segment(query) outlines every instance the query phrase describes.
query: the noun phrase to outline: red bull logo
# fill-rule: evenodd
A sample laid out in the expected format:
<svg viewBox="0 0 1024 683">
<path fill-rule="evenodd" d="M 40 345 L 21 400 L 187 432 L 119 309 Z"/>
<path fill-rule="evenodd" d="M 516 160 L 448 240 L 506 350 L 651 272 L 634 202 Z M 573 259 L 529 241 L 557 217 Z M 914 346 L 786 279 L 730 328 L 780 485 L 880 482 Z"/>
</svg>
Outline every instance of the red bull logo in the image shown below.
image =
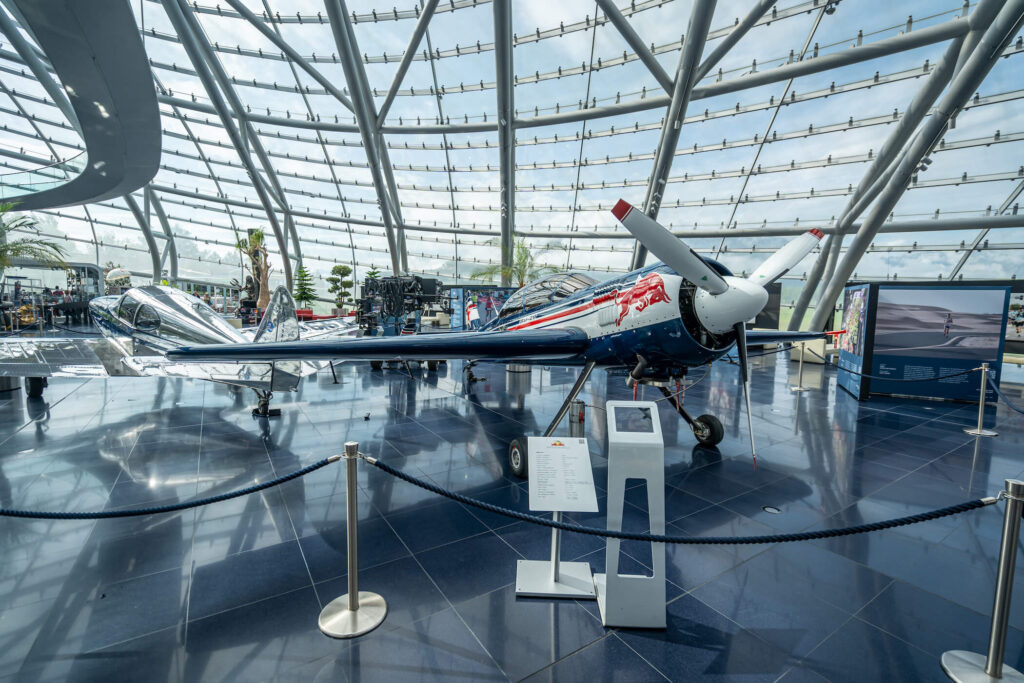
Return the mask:
<svg viewBox="0 0 1024 683">
<path fill-rule="evenodd" d="M 651 273 L 638 279 L 636 283 L 632 288 L 616 294 L 615 301 L 620 308 L 615 326 L 619 326 L 628 313 L 631 307 L 636 312 L 640 312 L 652 305 L 659 302 L 671 302 L 661 275 L 657 273 Z"/>
</svg>

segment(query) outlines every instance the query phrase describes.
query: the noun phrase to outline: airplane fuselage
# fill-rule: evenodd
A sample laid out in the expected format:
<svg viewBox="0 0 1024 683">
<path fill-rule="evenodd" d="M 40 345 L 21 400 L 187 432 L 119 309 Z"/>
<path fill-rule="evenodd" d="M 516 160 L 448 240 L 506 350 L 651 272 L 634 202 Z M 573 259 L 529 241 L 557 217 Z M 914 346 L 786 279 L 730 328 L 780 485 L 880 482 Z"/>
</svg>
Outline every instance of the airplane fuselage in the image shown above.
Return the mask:
<svg viewBox="0 0 1024 683">
<path fill-rule="evenodd" d="M 694 311 L 695 287 L 664 264 L 657 263 L 618 277 L 583 288 L 561 299 L 506 315 L 507 303 L 501 316 L 488 324 L 482 331 L 509 331 L 554 328 L 575 328 L 585 333 L 589 342 L 585 351 L 576 357 L 543 361 L 553 365 L 575 365 L 585 362 L 594 362 L 602 366 L 634 366 L 640 354 L 649 366 L 671 374 L 708 362 L 728 352 L 736 341 L 733 333 L 714 335 L 704 329 Z M 711 262 L 724 275 L 730 274 L 722 265 Z M 515 302 L 516 293 L 508 302 Z"/>
</svg>

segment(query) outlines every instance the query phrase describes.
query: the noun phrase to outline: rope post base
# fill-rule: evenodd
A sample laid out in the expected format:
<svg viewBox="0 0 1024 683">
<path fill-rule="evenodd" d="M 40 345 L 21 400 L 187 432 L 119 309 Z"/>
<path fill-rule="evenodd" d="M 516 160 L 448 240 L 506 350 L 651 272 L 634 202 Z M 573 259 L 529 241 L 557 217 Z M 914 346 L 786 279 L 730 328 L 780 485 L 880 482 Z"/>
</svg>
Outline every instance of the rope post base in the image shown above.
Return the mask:
<svg viewBox="0 0 1024 683">
<path fill-rule="evenodd" d="M 1006 500 L 1003 529 L 997 571 L 992 619 L 987 656 L 965 651 L 946 651 L 941 658 L 943 670 L 952 680 L 961 683 L 968 683 L 996 681 L 1015 681 L 1024 682 L 1024 675 L 1004 664 L 1005 648 L 1013 585 L 1013 581 L 1022 514 L 1024 510 L 1024 481 L 1007 479 L 1004 493 Z"/>
<path fill-rule="evenodd" d="M 319 616 L 318 624 L 321 631 L 328 636 L 341 639 L 357 637 L 376 629 L 384 620 L 387 613 L 387 604 L 383 597 L 375 593 L 358 590 L 358 509 L 356 475 L 356 468 L 359 451 L 357 442 L 345 442 L 347 508 L 347 517 L 348 593 L 332 601 L 324 607 Z"/>
<path fill-rule="evenodd" d="M 981 377 L 977 426 L 974 428 L 965 428 L 964 432 L 971 435 L 982 437 L 991 437 L 998 436 L 998 432 L 986 429 L 983 426 L 984 412 L 986 403 L 987 381 L 989 368 L 989 364 L 986 362 L 981 364 Z"/>
</svg>

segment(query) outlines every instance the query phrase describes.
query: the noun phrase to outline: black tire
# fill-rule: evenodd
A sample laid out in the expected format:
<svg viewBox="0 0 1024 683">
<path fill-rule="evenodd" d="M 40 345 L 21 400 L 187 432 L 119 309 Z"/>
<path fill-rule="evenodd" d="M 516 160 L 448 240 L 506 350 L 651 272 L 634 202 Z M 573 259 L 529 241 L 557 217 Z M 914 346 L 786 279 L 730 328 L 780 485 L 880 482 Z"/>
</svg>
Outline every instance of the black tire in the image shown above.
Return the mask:
<svg viewBox="0 0 1024 683">
<path fill-rule="evenodd" d="M 431 372 L 436 372 L 438 368 L 438 360 L 429 360 L 425 362 L 427 363 L 427 370 Z"/>
<path fill-rule="evenodd" d="M 508 456 L 510 468 L 513 474 L 518 477 L 524 479 L 528 478 L 528 459 L 527 440 L 525 437 L 512 440 L 509 445 L 509 452 Z"/>
<path fill-rule="evenodd" d="M 370 363 L 371 370 L 380 371 L 383 367 L 383 361 L 377 360 L 371 360 Z"/>
<path fill-rule="evenodd" d="M 695 419 L 694 434 L 700 444 L 707 446 L 714 446 L 721 442 L 724 437 L 724 429 L 720 421 L 715 416 L 708 414 L 704 414 Z"/>
<path fill-rule="evenodd" d="M 24 383 L 28 398 L 41 398 L 43 395 L 43 390 L 46 385 L 45 378 L 41 377 L 26 377 Z"/>
</svg>

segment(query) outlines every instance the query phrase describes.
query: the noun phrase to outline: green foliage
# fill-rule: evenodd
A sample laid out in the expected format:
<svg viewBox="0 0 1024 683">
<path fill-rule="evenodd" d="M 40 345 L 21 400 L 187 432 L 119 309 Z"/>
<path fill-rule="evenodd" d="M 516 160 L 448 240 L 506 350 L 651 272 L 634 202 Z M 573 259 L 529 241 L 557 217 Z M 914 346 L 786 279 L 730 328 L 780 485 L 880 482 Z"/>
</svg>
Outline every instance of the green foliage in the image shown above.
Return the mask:
<svg viewBox="0 0 1024 683">
<path fill-rule="evenodd" d="M 14 259 L 23 258 L 33 260 L 41 264 L 64 268 L 68 268 L 64 258 L 66 251 L 64 246 L 56 242 L 36 237 L 23 237 L 12 239 L 13 234 L 26 232 L 39 234 L 37 223 L 31 216 L 26 215 L 8 216 L 15 210 L 16 202 L 2 202 L 0 206 L 0 269 L 9 267 Z"/>
<path fill-rule="evenodd" d="M 470 279 L 487 280 L 506 280 L 521 287 L 544 276 L 558 271 L 557 267 L 538 263 L 537 258 L 551 249 L 545 248 L 532 252 L 524 237 L 519 239 L 515 242 L 513 260 L 510 266 L 504 266 L 497 264 L 484 267 L 473 271 L 470 275 Z"/>
<path fill-rule="evenodd" d="M 304 308 L 308 304 L 316 299 L 316 294 L 313 285 L 313 278 L 303 265 L 300 265 L 296 271 L 293 283 L 294 289 L 293 296 L 297 303 Z"/>
<path fill-rule="evenodd" d="M 327 282 L 329 283 L 328 292 L 335 295 L 336 304 L 340 309 L 349 299 L 351 294 L 350 289 L 353 285 L 353 281 L 347 278 L 352 274 L 352 268 L 346 265 L 338 264 L 333 267 L 330 276 L 326 277 Z"/>
<path fill-rule="evenodd" d="M 365 277 L 370 280 L 377 279 L 380 275 L 380 270 L 375 268 L 371 268 L 371 269 L 367 271 Z"/>
</svg>

